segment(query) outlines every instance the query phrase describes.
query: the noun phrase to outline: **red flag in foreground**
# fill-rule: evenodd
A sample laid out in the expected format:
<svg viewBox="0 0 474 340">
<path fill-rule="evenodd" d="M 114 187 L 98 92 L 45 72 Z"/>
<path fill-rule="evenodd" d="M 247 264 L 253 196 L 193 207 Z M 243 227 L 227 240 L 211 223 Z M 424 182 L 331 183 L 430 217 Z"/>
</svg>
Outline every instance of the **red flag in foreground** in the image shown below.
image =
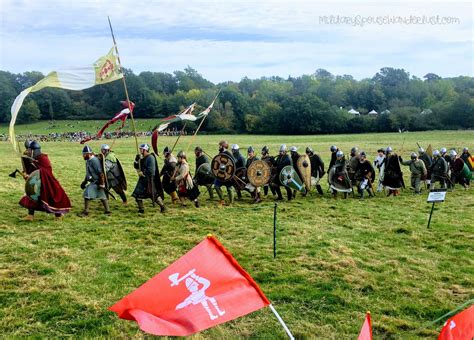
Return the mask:
<svg viewBox="0 0 474 340">
<path fill-rule="evenodd" d="M 245 315 L 269 305 L 269 301 L 252 278 L 237 262 L 215 237 L 209 236 L 182 257 L 137 289 L 112 306 L 110 310 L 117 313 L 120 318 L 136 321 L 142 330 L 155 335 L 168 336 L 186 336 Z"/>
<path fill-rule="evenodd" d="M 358 340 L 372 340 L 372 330 L 370 312 L 367 312 L 366 317 L 360 332 L 359 337 L 358 335 Z"/>
<path fill-rule="evenodd" d="M 449 319 L 447 321 L 440 333 L 438 340 L 470 340 L 474 338 L 474 304 L 472 306 Z"/>
</svg>

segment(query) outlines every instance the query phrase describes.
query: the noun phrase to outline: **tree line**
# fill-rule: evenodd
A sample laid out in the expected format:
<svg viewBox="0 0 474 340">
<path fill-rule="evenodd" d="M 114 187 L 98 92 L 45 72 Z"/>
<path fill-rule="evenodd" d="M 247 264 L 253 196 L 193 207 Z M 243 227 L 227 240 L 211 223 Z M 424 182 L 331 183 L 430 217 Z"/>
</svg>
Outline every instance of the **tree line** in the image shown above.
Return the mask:
<svg viewBox="0 0 474 340">
<path fill-rule="evenodd" d="M 194 102 L 198 103 L 197 110 L 207 107 L 220 88 L 221 92 L 212 112 L 202 127 L 202 131 L 213 133 L 298 134 L 385 132 L 404 130 L 416 131 L 439 129 L 469 129 L 474 127 L 474 77 L 465 76 L 442 78 L 432 72 L 427 74 L 421 79 L 411 75 L 403 69 L 384 67 L 371 78 L 356 80 L 350 75 L 334 75 L 323 69 L 316 70 L 314 74 L 295 77 L 263 77 L 259 79 L 244 78 L 239 82 L 229 81 L 215 85 L 189 66 L 182 71 L 176 71 L 171 74 L 162 72 L 142 72 L 137 75 L 128 69 L 124 70 L 130 98 L 136 105 L 134 112 L 135 118 L 160 118 L 174 114 Z M 30 94 L 25 101 L 18 117 L 18 123 L 34 122 L 38 120 L 81 119 L 108 119 L 120 110 L 119 100 L 124 100 L 123 82 L 117 81 L 81 91 L 71 91 L 49 88 Z M 11 106 L 15 97 L 25 88 L 31 86 L 44 77 L 42 73 L 34 71 L 16 74 L 0 70 L 0 122 L 9 122 Z M 358 117 L 347 112 L 352 108 L 360 112 Z M 379 115 L 367 115 L 370 110 L 378 111 Z M 189 130 L 196 127 L 192 124 L 188 124 Z"/>
</svg>

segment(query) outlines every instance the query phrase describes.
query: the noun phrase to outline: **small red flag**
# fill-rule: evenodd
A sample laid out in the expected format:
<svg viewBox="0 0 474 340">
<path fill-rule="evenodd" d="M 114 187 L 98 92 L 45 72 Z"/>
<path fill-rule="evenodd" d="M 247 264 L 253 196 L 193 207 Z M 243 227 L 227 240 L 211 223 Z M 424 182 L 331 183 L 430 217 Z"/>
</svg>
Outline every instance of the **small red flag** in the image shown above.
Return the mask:
<svg viewBox="0 0 474 340">
<path fill-rule="evenodd" d="M 151 334 L 163 336 L 184 336 L 192 334 L 247 314 L 269 305 L 269 301 L 252 278 L 237 262 L 215 237 L 209 236 L 182 257 L 134 291 L 112 306 L 110 310 L 118 314 L 119 318 L 136 321 L 142 330 Z"/>
<path fill-rule="evenodd" d="M 367 312 L 365 320 L 361 329 L 360 333 L 358 337 L 358 340 L 372 340 L 372 332 L 371 321 L 370 312 Z"/>
<path fill-rule="evenodd" d="M 472 306 L 447 320 L 439 335 L 438 340 L 470 340 L 474 338 L 474 304 Z"/>
</svg>

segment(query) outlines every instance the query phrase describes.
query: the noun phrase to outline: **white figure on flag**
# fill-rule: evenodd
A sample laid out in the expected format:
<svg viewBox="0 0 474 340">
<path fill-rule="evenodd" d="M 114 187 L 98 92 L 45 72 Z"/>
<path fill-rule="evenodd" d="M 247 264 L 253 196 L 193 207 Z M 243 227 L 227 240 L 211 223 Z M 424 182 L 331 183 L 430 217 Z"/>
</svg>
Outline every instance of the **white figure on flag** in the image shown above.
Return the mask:
<svg viewBox="0 0 474 340">
<path fill-rule="evenodd" d="M 192 269 L 186 274 L 179 278 L 179 273 L 175 273 L 169 276 L 169 280 L 171 281 L 171 286 L 177 286 L 181 281 L 185 280 L 186 289 L 187 288 L 191 294 L 182 302 L 176 306 L 176 310 L 182 309 L 188 306 L 193 305 L 201 304 L 208 314 L 211 320 L 216 320 L 219 316 L 223 316 L 226 313 L 220 309 L 215 298 L 207 296 L 205 292 L 209 288 L 211 283 L 208 279 L 201 277 L 195 274 L 195 269 Z M 218 315 L 213 314 L 208 302 L 213 306 Z"/>
</svg>

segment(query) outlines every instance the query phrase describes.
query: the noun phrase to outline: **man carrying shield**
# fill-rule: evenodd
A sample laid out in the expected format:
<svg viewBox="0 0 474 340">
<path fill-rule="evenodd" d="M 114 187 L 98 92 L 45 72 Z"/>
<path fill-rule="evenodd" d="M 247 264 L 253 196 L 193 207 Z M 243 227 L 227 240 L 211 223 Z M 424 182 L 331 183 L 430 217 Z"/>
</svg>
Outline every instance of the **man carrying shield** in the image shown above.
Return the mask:
<svg viewBox="0 0 474 340">
<path fill-rule="evenodd" d="M 26 191 L 26 195 L 22 197 L 19 204 L 28 209 L 28 215 L 23 219 L 27 221 L 33 221 L 35 211 L 44 211 L 48 213 L 54 213 L 56 218 L 60 218 L 71 209 L 71 204 L 67 195 L 53 174 L 51 164 L 47 155 L 42 153 L 40 144 L 35 141 L 30 142 L 24 156 L 26 156 L 30 159 L 31 163 L 37 170 L 33 171 L 27 175 L 25 169 Z M 29 191 L 29 188 L 34 189 Z"/>
<path fill-rule="evenodd" d="M 196 167 L 195 176 L 194 180 L 197 185 L 201 185 L 205 186 L 208 192 L 210 200 L 213 200 L 214 196 L 213 191 L 213 185 L 214 179 L 212 175 L 209 158 L 204 154 L 203 149 L 199 146 L 195 146 L 194 153 L 196 157 Z"/>
<path fill-rule="evenodd" d="M 279 152 L 279 155 L 276 157 L 274 165 L 276 169 L 276 175 L 272 184 L 275 191 L 277 195 L 277 200 L 283 200 L 281 189 L 281 185 L 279 175 L 285 166 L 293 166 L 291 157 L 287 153 L 287 148 L 285 144 L 281 144 Z M 292 200 L 292 190 L 287 185 L 285 187 L 287 194 L 288 201 Z"/>
<path fill-rule="evenodd" d="M 163 152 L 164 158 L 164 164 L 161 170 L 160 174 L 162 177 L 162 183 L 163 189 L 171 198 L 173 203 L 177 203 L 179 200 L 177 192 L 176 193 L 177 188 L 176 184 L 171 178 L 176 175 L 177 167 L 177 160 L 175 156 L 171 152 L 170 147 L 166 146 Z"/>
<path fill-rule="evenodd" d="M 106 191 L 106 182 L 104 170 L 101 162 L 98 157 L 96 157 L 91 148 L 87 145 L 85 145 L 82 151 L 83 157 L 86 162 L 86 174 L 84 179 L 80 186 L 84 190 L 83 194 L 84 200 L 84 210 L 77 215 L 83 217 L 89 215 L 90 200 L 98 199 L 101 201 L 104 208 L 104 214 L 111 214 Z"/>
<path fill-rule="evenodd" d="M 125 192 L 124 192 L 127 188 L 127 184 L 124 172 L 121 164 L 119 160 L 108 144 L 102 144 L 101 149 L 101 154 L 98 156 L 104 165 L 108 187 L 113 189 L 120 197 L 124 205 L 128 204 L 127 203 L 127 198 Z"/>
</svg>

